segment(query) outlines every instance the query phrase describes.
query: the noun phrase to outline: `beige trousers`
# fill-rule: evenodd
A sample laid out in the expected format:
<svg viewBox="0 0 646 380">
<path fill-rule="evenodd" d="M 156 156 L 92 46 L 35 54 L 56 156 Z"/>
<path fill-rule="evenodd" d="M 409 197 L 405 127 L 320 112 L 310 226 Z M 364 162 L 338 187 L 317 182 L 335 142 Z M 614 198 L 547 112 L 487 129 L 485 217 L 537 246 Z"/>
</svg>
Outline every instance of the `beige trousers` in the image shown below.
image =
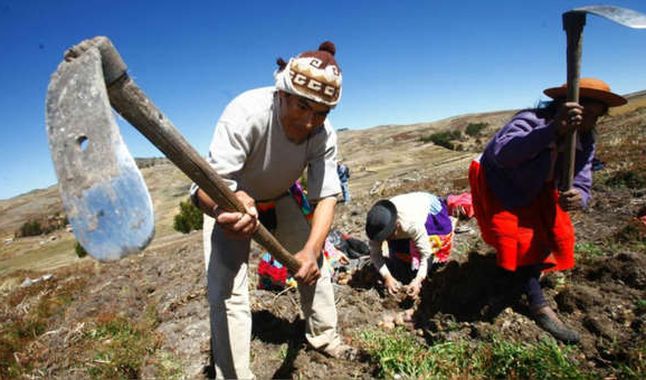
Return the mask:
<svg viewBox="0 0 646 380">
<path fill-rule="evenodd" d="M 222 229 L 215 225 L 212 218 L 205 216 L 204 229 L 204 238 L 205 260 L 207 266 L 208 292 L 210 311 L 213 354 L 217 378 L 254 378 L 250 368 L 251 315 L 250 309 L 247 271 L 250 245 L 250 240 L 236 240 L 226 237 Z M 336 330 L 337 319 L 332 282 L 329 271 L 321 269 L 321 277 L 314 286 L 299 285 L 301 306 L 306 322 L 306 339 L 311 346 L 322 351 L 335 350 L 342 342 Z M 296 202 L 290 197 L 281 197 L 276 203 L 277 228 L 275 235 L 285 248 L 293 254 L 301 250 L 309 235 L 310 227 Z M 320 256 L 319 268 L 324 256 Z"/>
</svg>

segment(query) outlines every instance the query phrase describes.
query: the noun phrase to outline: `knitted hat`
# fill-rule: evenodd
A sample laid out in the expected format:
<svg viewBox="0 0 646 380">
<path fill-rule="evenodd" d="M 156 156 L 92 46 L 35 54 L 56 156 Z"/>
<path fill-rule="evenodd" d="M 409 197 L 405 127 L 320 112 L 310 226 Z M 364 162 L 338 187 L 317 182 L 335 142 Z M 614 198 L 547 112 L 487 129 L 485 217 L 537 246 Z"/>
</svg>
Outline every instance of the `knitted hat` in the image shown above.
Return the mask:
<svg viewBox="0 0 646 380">
<path fill-rule="evenodd" d="M 331 41 L 322 42 L 317 51 L 310 51 L 304 52 L 286 62 L 280 58 L 277 62 L 280 68 L 274 73 L 276 88 L 285 92 L 301 96 L 320 103 L 333 107 L 339 102 L 341 95 L 342 74 L 334 57 L 337 48 Z"/>
<path fill-rule="evenodd" d="M 628 102 L 625 98 L 610 91 L 610 86 L 602 80 L 594 78 L 581 78 L 579 82 L 579 97 L 593 99 L 601 102 L 605 104 L 609 107 L 613 107 L 623 105 Z M 562 86 L 545 89 L 544 94 L 554 99 L 565 98 L 567 93 L 567 84 L 563 84 Z"/>
<path fill-rule="evenodd" d="M 366 233 L 370 240 L 377 241 L 382 241 L 387 239 L 395 230 L 397 217 L 397 211 L 395 206 L 390 200 L 380 200 L 369 210 L 366 221 Z"/>
</svg>

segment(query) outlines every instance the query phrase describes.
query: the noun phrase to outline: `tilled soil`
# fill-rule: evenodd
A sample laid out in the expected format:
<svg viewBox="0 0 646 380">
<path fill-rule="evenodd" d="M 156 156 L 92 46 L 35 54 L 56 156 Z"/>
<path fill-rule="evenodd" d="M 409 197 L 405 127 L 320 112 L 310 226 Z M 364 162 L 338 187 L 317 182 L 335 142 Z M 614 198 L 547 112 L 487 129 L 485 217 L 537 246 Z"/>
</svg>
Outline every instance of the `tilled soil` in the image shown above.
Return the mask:
<svg viewBox="0 0 646 380">
<path fill-rule="evenodd" d="M 77 354 L 68 348 L 88 322 L 102 313 L 113 312 L 134 320 L 140 319 L 150 305 L 154 305 L 159 321 L 153 334 L 159 336 L 161 348 L 175 356 L 189 377 L 200 377 L 209 362 L 209 328 L 200 232 L 192 233 L 174 244 L 110 264 L 97 264 L 91 261 L 79 263 L 76 271 L 68 269 L 56 274 L 54 281 L 84 280 L 84 289 L 68 307 L 61 320 L 53 323 L 57 328 L 44 334 L 28 350 L 40 359 L 45 376 L 64 377 L 80 375 L 78 368 L 68 367 L 69 357 Z M 473 228 L 474 232 L 456 235 L 456 251 L 452 260 L 436 271 L 424 285 L 421 300 L 415 305 L 385 296 L 370 265 L 356 272 L 347 285 L 335 285 L 340 332 L 348 344 L 357 346 L 356 337 L 365 328 L 388 328 L 389 323 L 405 326 L 420 339 L 420 344 L 459 339 L 479 340 L 494 335 L 516 342 L 537 342 L 547 336 L 529 317 L 523 299 L 507 303 L 500 297 L 502 285 L 495 281 L 495 255 L 478 239 L 476 223 L 472 220 L 461 223 Z M 611 363 L 638 360 L 636 347 L 644 347 L 646 310 L 638 305 L 645 298 L 646 260 L 642 252 L 604 252 L 600 257 L 581 259 L 575 270 L 565 274 L 549 274 L 542 281 L 548 298 L 563 320 L 581 333 L 581 362 L 600 375 L 612 374 Z M 376 367 L 364 353 L 351 361 L 329 358 L 308 348 L 303 340 L 304 326 L 298 307 L 298 294 L 293 290 L 280 293 L 258 290 L 251 290 L 253 324 L 252 369 L 259 378 L 320 378 L 373 377 Z M 155 361 L 141 371 L 143 376 L 154 373 Z M 253 285 L 257 258 L 252 258 L 250 272 Z M 414 311 L 411 322 L 401 317 L 406 309 Z M 586 230 L 579 228 L 578 235 L 585 234 Z"/>
<path fill-rule="evenodd" d="M 76 344 L 94 321 L 107 313 L 117 314 L 131 320 L 141 320 L 152 312 L 156 321 L 150 335 L 156 338 L 159 350 L 167 353 L 188 378 L 201 378 L 209 363 L 209 321 L 201 238 L 201 232 L 171 236 L 167 243 L 114 263 L 101 265 L 87 258 L 53 272 L 54 276 L 13 308 L 5 300 L 14 297 L 21 279 L 14 276 L 3 279 L 0 313 L 1 318 L 27 318 L 40 297 L 44 297 L 54 288 L 76 283 L 79 290 L 70 294 L 64 313 L 56 315 L 48 324 L 50 328 L 15 355 L 16 362 L 30 356 L 32 365 L 23 372 L 35 377 L 85 378 L 92 363 L 78 364 L 83 348 Z M 644 247 L 645 227 L 636 218 L 643 215 L 646 205 L 646 191 L 642 188 L 609 187 L 600 182 L 593 188 L 593 201 L 589 210 L 572 214 L 577 236 L 577 265 L 571 272 L 546 274 L 542 279 L 547 298 L 563 320 L 582 334 L 579 362 L 599 377 L 614 376 L 616 366 L 626 363 L 642 363 L 646 342 L 646 257 L 639 249 Z M 355 272 L 349 280 L 335 286 L 340 333 L 348 344 L 360 349 L 359 332 L 373 328 L 390 329 L 396 325 L 403 326 L 423 344 L 461 339 L 477 342 L 492 336 L 518 343 L 538 342 L 548 336 L 530 319 L 525 300 L 503 297 L 505 284 L 496 281 L 495 254 L 480 240 L 475 220 L 462 220 L 459 225 L 469 227 L 471 231 L 456 235 L 451 261 L 437 269 L 424 284 L 420 300 L 416 304 L 385 296 L 374 271 L 369 264 Z M 303 339 L 304 325 L 298 308 L 298 294 L 293 290 L 280 293 L 251 289 L 253 332 L 251 351 L 253 372 L 260 378 L 371 378 L 376 375 L 377 366 L 364 351 L 352 360 L 332 359 L 308 348 Z M 367 209 L 378 199 L 406 191 L 427 190 L 442 195 L 466 190 L 465 184 L 456 187 L 454 180 L 464 179 L 465 167 L 446 168 L 444 180 L 439 180 L 433 168 L 379 180 L 372 185 L 367 181 L 362 190 L 355 193 L 351 205 L 338 205 L 335 228 L 364 240 L 363 225 Z M 147 358 L 138 376 L 155 377 L 159 359 Z M 255 274 L 260 250 L 254 246 L 250 263 L 250 285 L 255 288 Z M 621 158 L 609 158 L 611 166 L 622 167 Z M 24 272 L 24 276 L 34 277 L 43 274 Z"/>
</svg>

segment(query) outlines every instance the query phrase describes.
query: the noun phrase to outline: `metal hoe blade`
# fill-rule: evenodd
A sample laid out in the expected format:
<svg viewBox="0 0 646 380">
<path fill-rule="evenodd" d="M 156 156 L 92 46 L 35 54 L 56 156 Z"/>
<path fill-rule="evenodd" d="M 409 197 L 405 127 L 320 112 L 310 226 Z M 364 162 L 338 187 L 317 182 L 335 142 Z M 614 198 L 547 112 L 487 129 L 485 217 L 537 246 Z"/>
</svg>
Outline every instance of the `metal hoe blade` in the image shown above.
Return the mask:
<svg viewBox="0 0 646 380">
<path fill-rule="evenodd" d="M 607 19 L 627 27 L 639 29 L 646 29 L 646 15 L 629 9 L 612 6 L 598 5 L 600 6 L 586 6 L 573 9 L 572 12 L 579 12 L 593 14 Z"/>
<path fill-rule="evenodd" d="M 80 57 L 70 62 L 63 62 L 52 76 L 47 94 L 46 107 L 46 121 L 50 150 L 59 182 L 59 188 L 66 213 L 77 239 L 89 254 L 101 261 L 116 260 L 126 255 L 140 251 L 150 242 L 154 233 L 154 222 L 152 202 L 144 181 L 118 130 L 107 95 L 99 51 L 93 47 Z"/>
<path fill-rule="evenodd" d="M 563 26 L 567 36 L 567 102 L 579 102 L 579 86 L 582 46 L 582 36 L 587 14 L 593 14 L 630 28 L 646 29 L 646 15 L 629 9 L 603 5 L 601 6 L 586 6 L 573 9 L 563 13 Z M 559 188 L 563 191 L 567 191 L 572 187 L 574 175 L 576 138 L 576 130 L 566 136 L 564 160 L 566 164 L 562 173 Z"/>
</svg>

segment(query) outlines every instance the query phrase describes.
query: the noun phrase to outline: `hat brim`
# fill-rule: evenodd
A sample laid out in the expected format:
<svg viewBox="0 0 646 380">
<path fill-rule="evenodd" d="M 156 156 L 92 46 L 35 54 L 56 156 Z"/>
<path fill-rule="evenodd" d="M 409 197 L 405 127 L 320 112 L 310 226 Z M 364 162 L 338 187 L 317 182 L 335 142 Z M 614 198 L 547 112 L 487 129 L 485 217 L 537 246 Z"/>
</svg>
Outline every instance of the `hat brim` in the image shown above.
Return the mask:
<svg viewBox="0 0 646 380">
<path fill-rule="evenodd" d="M 627 103 L 627 99 L 617 94 L 610 92 L 601 90 L 586 88 L 579 88 L 579 98 L 588 98 L 600 101 L 610 107 L 614 107 L 623 105 Z M 562 86 L 556 87 L 545 89 L 543 93 L 553 99 L 565 98 L 567 93 L 567 88 Z"/>
<path fill-rule="evenodd" d="M 393 203 L 387 200 L 381 200 L 374 205 L 380 205 L 384 207 L 388 210 L 390 218 L 387 223 L 385 227 L 373 235 L 372 240 L 377 241 L 382 241 L 386 240 L 390 236 L 391 236 L 395 229 L 396 228 L 397 212 L 396 208 Z"/>
</svg>

